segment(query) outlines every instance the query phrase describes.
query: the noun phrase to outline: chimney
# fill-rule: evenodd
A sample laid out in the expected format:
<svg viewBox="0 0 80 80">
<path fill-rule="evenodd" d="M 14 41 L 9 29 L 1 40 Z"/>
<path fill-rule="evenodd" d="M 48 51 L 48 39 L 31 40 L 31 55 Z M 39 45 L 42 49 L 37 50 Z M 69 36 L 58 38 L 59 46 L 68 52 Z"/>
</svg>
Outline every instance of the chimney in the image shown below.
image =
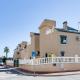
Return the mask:
<svg viewBox="0 0 80 80">
<path fill-rule="evenodd" d="M 64 30 L 68 30 L 68 28 L 67 21 L 64 21 L 63 24 L 63 28 Z"/>
</svg>

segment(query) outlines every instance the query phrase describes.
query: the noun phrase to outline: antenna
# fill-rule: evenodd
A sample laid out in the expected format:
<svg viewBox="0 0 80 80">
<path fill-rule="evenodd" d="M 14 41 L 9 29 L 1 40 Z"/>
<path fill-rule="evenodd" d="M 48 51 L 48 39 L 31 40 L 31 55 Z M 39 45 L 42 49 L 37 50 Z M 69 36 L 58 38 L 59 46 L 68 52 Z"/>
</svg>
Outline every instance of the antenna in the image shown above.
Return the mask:
<svg viewBox="0 0 80 80">
<path fill-rule="evenodd" d="M 80 22 L 78 22 L 78 32 L 80 32 Z"/>
</svg>

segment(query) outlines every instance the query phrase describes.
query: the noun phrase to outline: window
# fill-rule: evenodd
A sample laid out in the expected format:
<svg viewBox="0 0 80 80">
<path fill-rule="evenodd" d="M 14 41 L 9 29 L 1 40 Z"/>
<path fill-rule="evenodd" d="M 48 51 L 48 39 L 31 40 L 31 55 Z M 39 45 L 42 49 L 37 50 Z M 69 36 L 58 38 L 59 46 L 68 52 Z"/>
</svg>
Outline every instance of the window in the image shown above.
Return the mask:
<svg viewBox="0 0 80 80">
<path fill-rule="evenodd" d="M 40 51 L 37 51 L 37 56 L 40 56 Z"/>
<path fill-rule="evenodd" d="M 21 46 L 21 44 L 17 44 L 19 45 L 20 48 Z"/>
<path fill-rule="evenodd" d="M 76 40 L 79 41 L 80 40 L 80 36 L 76 36 Z"/>
<path fill-rule="evenodd" d="M 61 56 L 64 56 L 64 51 L 61 51 Z"/>
<path fill-rule="evenodd" d="M 28 46 L 26 45 L 23 47 L 26 48 Z"/>
<path fill-rule="evenodd" d="M 17 54 L 20 54 L 18 51 Z"/>
<path fill-rule="evenodd" d="M 48 55 L 49 54 L 45 53 L 45 57 L 48 57 Z"/>
<path fill-rule="evenodd" d="M 61 34 L 60 39 L 61 44 L 66 44 L 67 42 L 67 36 L 63 35 L 62 36 Z"/>
<path fill-rule="evenodd" d="M 30 58 L 31 60 L 31 55 Z"/>
</svg>

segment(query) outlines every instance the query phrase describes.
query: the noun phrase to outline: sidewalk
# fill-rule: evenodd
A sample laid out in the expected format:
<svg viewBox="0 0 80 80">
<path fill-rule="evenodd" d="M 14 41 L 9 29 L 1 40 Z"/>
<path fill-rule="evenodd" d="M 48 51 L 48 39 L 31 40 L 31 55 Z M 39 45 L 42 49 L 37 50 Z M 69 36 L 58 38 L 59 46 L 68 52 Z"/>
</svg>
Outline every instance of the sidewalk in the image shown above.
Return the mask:
<svg viewBox="0 0 80 80">
<path fill-rule="evenodd" d="M 80 74 L 80 71 L 76 71 L 68 72 L 58 72 L 54 73 L 42 74 L 33 73 L 29 73 L 19 70 L 16 68 L 15 70 L 20 73 L 24 75 L 31 76 L 62 76 L 75 75 Z"/>
<path fill-rule="evenodd" d="M 21 74 L 29 76 L 37 76 L 38 74 L 29 73 L 25 72 L 22 71 L 17 68 L 16 68 L 13 70 Z"/>
<path fill-rule="evenodd" d="M 44 74 L 44 76 L 62 76 L 75 75 L 80 74 L 80 71 L 75 71 L 73 72 L 64 72 L 54 73 Z"/>
<path fill-rule="evenodd" d="M 26 72 L 19 70 L 16 66 L 15 68 L 13 67 L 8 66 L 7 70 L 8 68 L 13 70 L 21 74 L 29 76 L 62 76 L 75 75 L 80 74 L 80 70 L 72 71 L 59 72 L 57 72 L 45 74 L 32 73 Z M 4 68 L 2 67 L 1 65 L 0 69 Z"/>
</svg>

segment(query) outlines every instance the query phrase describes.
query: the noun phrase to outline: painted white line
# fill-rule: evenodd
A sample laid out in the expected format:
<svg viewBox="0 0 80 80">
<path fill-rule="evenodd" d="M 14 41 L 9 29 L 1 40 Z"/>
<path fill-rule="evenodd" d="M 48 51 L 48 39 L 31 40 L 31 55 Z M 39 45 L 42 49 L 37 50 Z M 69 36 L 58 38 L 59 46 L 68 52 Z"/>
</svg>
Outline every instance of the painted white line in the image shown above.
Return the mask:
<svg viewBox="0 0 80 80">
<path fill-rule="evenodd" d="M 8 70 L 13 70 L 17 68 L 2 68 L 4 69 L 0 69 L 0 71 L 5 70 L 3 71 Z"/>
</svg>

